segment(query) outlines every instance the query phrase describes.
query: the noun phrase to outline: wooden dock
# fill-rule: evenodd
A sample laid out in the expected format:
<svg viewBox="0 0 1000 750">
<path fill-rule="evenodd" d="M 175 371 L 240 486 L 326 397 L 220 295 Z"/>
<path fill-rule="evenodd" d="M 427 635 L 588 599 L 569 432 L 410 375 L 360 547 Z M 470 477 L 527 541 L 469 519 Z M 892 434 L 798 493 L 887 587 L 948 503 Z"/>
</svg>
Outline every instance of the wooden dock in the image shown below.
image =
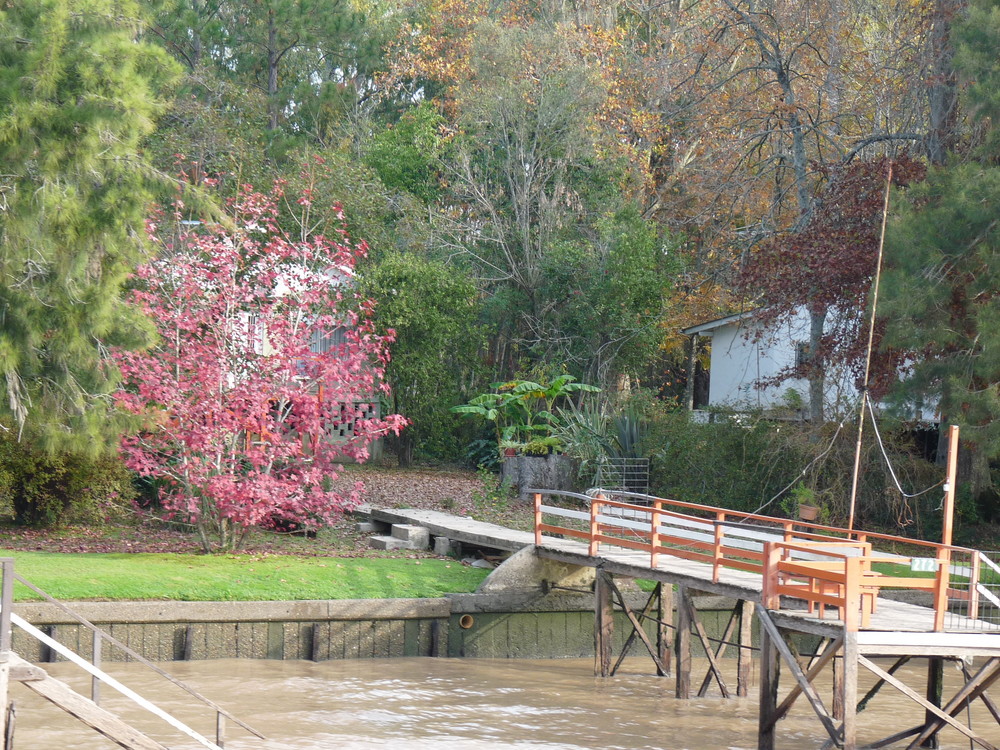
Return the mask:
<svg viewBox="0 0 1000 750">
<path fill-rule="evenodd" d="M 692 698 L 691 640 L 698 637 L 709 659 L 709 670 L 700 683 L 699 696 L 714 683 L 725 697 L 748 694 L 751 618 L 756 617 L 761 635 L 759 750 L 773 750 L 779 720 L 801 696 L 807 700 L 829 737 L 824 747 L 863 748 L 937 746 L 937 734 L 948 725 L 985 750 L 1000 748 L 1000 735 L 970 729 L 958 719 L 972 701 L 982 700 L 1000 727 L 1000 710 L 987 691 L 1000 677 L 1000 610 L 995 606 L 1000 585 L 983 583 L 982 569 L 991 571 L 987 579 L 1000 584 L 1000 568 L 981 552 L 965 548 L 759 516 L 628 493 L 581 495 L 535 489 L 535 543 L 538 556 L 597 570 L 595 610 L 596 673 L 614 675 L 610 630 L 616 600 L 634 627 L 628 643 L 643 642 L 660 674 L 666 674 L 673 657 L 677 698 Z M 858 713 L 874 695 L 857 700 L 859 668 L 876 674 L 879 688 L 888 684 L 925 709 L 925 721 L 863 745 L 858 740 Z M 707 638 L 692 601 L 693 592 L 721 595 L 737 601 L 721 644 Z M 653 580 L 657 586 L 642 612 L 629 610 L 614 581 L 616 577 Z M 900 666 L 915 659 L 926 660 L 927 683 L 917 691 L 894 676 Z M 944 661 L 956 661 L 966 672 L 966 683 L 950 698 L 941 694 Z M 739 656 L 737 689 L 726 684 L 717 660 L 731 646 Z M 913 588 L 931 599 L 933 606 L 922 606 L 886 598 L 886 588 Z M 826 667 L 833 669 L 834 702 L 827 708 L 812 683 Z M 802 659 L 790 644 L 795 633 L 819 636 L 818 653 Z M 785 697 L 779 702 L 779 675 L 782 665 L 795 679 Z M 895 657 L 895 664 L 884 670 L 873 658 Z M 658 637 L 650 638 L 642 625 L 652 622 Z M 974 658 L 980 663 L 975 673 L 967 667 Z M 927 572 L 921 577 L 903 569 Z M 676 623 L 671 619 L 676 601 Z"/>
<path fill-rule="evenodd" d="M 751 685 L 752 623 L 756 621 L 761 641 L 758 687 L 760 692 L 759 749 L 773 749 L 781 719 L 799 698 L 807 701 L 828 735 L 827 748 L 934 747 L 941 727 L 951 726 L 982 748 L 1000 748 L 1000 731 L 971 730 L 956 719 L 971 701 L 983 701 L 1000 728 L 1000 712 L 987 690 L 1000 679 L 1000 573 L 981 552 L 965 548 L 735 512 L 652 497 L 535 491 L 535 533 L 517 531 L 469 519 L 427 510 L 377 510 L 372 515 L 375 521 L 424 525 L 431 533 L 471 545 L 513 552 L 533 544 L 536 555 L 559 563 L 596 569 L 595 610 L 596 674 L 613 675 L 630 648 L 646 649 L 658 674 L 674 676 L 676 697 L 686 699 L 716 691 L 727 697 L 747 696 Z M 862 745 L 859 740 L 859 714 L 874 695 L 857 696 L 857 679 L 860 669 L 875 673 L 880 689 L 896 689 L 924 708 L 926 719 L 920 726 L 892 728 L 892 734 Z M 719 595 L 736 602 L 722 639 L 709 639 L 694 604 L 694 594 Z M 658 584 L 643 608 L 630 608 L 615 580 L 640 578 Z M 623 610 L 633 628 L 624 651 L 617 656 L 611 652 L 612 609 Z M 949 661 L 967 671 L 965 684 L 951 699 L 941 693 L 942 666 Z M 894 676 L 903 663 L 925 661 L 927 681 L 915 690 Z M 895 600 L 874 583 L 884 581 L 916 589 L 927 606 Z M 900 575 L 863 570 L 871 559 L 898 570 L 916 568 L 928 577 L 898 581 Z M 820 643 L 815 655 L 801 658 L 788 644 L 796 633 L 812 636 Z M 835 698 L 827 707 L 812 684 L 824 670 L 833 672 Z M 691 674 L 693 643 L 700 642 L 711 663 L 704 677 Z M 728 685 L 717 661 L 728 652 L 737 655 L 737 684 Z M 779 672 L 782 668 L 793 679 L 779 701 Z M 822 577 L 809 581 L 785 568 Z M 849 567 L 857 568 L 857 580 L 848 582 Z M 979 580 L 983 570 L 990 572 L 990 585 Z M 865 583 L 873 595 L 863 604 Z M 885 669 L 873 659 L 892 659 Z M 966 663 L 976 659 L 975 672 Z"/>
</svg>

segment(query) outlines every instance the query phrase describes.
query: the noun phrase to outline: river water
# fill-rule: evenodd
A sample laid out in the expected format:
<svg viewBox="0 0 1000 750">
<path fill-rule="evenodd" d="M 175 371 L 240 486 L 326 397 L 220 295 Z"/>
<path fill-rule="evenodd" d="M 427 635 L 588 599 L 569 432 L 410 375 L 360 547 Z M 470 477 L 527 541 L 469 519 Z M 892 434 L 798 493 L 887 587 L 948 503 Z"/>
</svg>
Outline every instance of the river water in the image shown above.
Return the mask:
<svg viewBox="0 0 1000 750">
<path fill-rule="evenodd" d="M 367 750 L 381 748 L 472 750 L 529 749 L 534 750 L 751 750 L 756 747 L 757 711 L 756 686 L 751 698 L 727 701 L 715 696 L 680 702 L 673 697 L 673 679 L 653 676 L 649 660 L 629 659 L 615 678 L 594 678 L 592 659 L 550 660 L 492 660 L 418 658 L 324 662 L 231 660 L 179 662 L 162 666 L 270 737 L 264 742 L 229 724 L 226 750 Z M 17 706 L 15 750 L 102 750 L 117 747 L 17 684 L 10 693 Z M 214 717 L 137 664 L 106 664 L 117 678 L 207 736 L 214 737 Z M 871 741 L 920 722 L 922 709 L 887 687 L 859 717 L 862 741 Z M 821 748 L 825 738 L 819 722 L 803 698 L 779 725 L 779 749 Z M 107 686 L 102 688 L 102 703 L 174 750 L 200 747 L 139 709 L 130 708 Z M 46 665 L 50 672 L 86 694 L 90 680 L 72 665 Z M 990 717 L 979 708 L 972 713 L 973 728 L 1000 745 L 1000 731 Z M 953 729 L 942 735 L 943 749 L 968 749 L 970 742 Z M 902 670 L 903 680 L 922 693 L 921 675 Z M 961 674 L 946 665 L 946 685 L 955 686 Z M 791 679 L 783 669 L 782 694 Z M 819 687 L 828 706 L 828 686 Z M 872 683 L 861 669 L 863 686 Z M 706 665 L 696 663 L 699 678 Z"/>
</svg>

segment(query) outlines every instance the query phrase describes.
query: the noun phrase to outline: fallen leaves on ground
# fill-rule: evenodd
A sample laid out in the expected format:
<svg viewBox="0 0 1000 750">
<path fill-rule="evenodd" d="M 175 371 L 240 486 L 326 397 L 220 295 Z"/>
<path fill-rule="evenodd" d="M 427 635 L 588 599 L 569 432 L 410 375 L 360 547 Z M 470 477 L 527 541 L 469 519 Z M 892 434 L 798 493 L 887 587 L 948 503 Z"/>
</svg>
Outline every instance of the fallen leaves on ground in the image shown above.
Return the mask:
<svg viewBox="0 0 1000 750">
<path fill-rule="evenodd" d="M 347 467 L 337 482 L 346 487 L 359 480 L 365 484 L 364 501 L 374 507 L 430 509 L 526 529 L 531 521 L 530 509 L 508 498 L 491 497 L 476 472 L 458 469 L 410 468 L 366 465 Z M 0 527 L 0 548 L 9 550 L 78 553 L 200 553 L 201 547 L 196 534 L 144 513 L 125 523 L 100 525 L 70 525 L 55 529 L 31 529 L 16 527 Z M 285 554 L 311 556 L 363 557 L 415 557 L 413 551 L 377 552 L 368 546 L 369 534 L 356 531 L 357 516 L 348 514 L 333 527 L 320 530 L 314 538 L 291 534 L 254 530 L 240 554 L 263 556 Z M 418 556 L 433 556 L 429 552 Z"/>
</svg>

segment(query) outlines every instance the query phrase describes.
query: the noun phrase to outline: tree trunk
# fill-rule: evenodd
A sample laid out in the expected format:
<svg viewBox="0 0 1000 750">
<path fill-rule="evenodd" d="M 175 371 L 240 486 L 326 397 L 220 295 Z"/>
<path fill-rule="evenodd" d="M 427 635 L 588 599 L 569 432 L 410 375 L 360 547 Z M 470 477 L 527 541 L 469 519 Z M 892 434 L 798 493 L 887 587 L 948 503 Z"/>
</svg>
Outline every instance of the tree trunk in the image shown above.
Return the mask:
<svg viewBox="0 0 1000 750">
<path fill-rule="evenodd" d="M 825 326 L 826 310 L 818 311 L 810 311 L 809 364 L 809 406 L 810 420 L 817 425 L 824 420 L 824 400 L 825 370 L 824 363 L 820 361 L 820 347 Z"/>
<path fill-rule="evenodd" d="M 414 450 L 414 442 L 411 436 L 407 435 L 404 430 L 396 439 L 396 451 L 398 464 L 399 468 L 408 468 L 412 465 Z"/>
<path fill-rule="evenodd" d="M 278 125 L 278 104 L 276 95 L 278 88 L 278 69 L 280 54 L 277 48 L 277 30 L 274 12 L 270 11 L 268 15 L 268 76 L 267 89 L 269 122 L 268 126 L 270 130 L 275 130 Z"/>
<path fill-rule="evenodd" d="M 930 58 L 928 94 L 930 119 L 927 140 L 927 155 L 932 164 L 943 164 L 947 154 L 954 146 L 958 111 L 956 79 L 953 64 L 954 49 L 951 42 L 951 25 L 958 12 L 958 3 L 954 0 L 936 0 L 932 13 L 929 38 Z"/>
</svg>

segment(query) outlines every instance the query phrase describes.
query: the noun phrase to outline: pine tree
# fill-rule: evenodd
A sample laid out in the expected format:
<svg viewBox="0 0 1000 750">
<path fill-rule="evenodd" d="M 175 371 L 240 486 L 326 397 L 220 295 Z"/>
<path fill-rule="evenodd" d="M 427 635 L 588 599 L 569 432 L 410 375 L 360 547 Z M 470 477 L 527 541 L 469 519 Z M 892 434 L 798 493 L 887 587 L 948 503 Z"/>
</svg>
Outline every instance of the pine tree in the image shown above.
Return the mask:
<svg viewBox="0 0 1000 750">
<path fill-rule="evenodd" d="M 887 276 L 881 311 L 888 320 L 887 341 L 912 352 L 913 370 L 900 386 L 938 405 L 943 420 L 963 426 L 963 440 L 974 445 L 972 473 L 973 491 L 977 493 L 990 485 L 988 462 L 1000 454 L 1000 307 L 996 291 L 1000 288 L 1000 166 L 1000 131 L 996 126 L 1000 112 L 1000 78 L 995 48 L 1000 36 L 1000 2 L 996 0 L 973 0 L 968 18 L 955 26 L 956 67 L 969 83 L 965 98 L 966 109 L 980 127 L 972 133 L 981 139 L 979 144 L 929 172 L 926 183 L 910 190 L 890 226 L 887 247 L 891 269 Z"/>
<path fill-rule="evenodd" d="M 160 93 L 175 74 L 175 65 L 164 52 L 140 40 L 139 4 L 132 0 L 30 0 L 0 3 L 0 219 L 0 379 L 7 392 L 0 402 L 0 426 L 49 449 L 92 450 L 109 444 L 118 429 L 109 397 L 119 377 L 107 354 L 109 345 L 137 346 L 147 341 L 151 327 L 123 300 L 122 289 L 129 274 L 146 256 L 146 220 L 156 182 L 141 158 L 141 140 L 151 132 L 162 103 Z"/>
</svg>

